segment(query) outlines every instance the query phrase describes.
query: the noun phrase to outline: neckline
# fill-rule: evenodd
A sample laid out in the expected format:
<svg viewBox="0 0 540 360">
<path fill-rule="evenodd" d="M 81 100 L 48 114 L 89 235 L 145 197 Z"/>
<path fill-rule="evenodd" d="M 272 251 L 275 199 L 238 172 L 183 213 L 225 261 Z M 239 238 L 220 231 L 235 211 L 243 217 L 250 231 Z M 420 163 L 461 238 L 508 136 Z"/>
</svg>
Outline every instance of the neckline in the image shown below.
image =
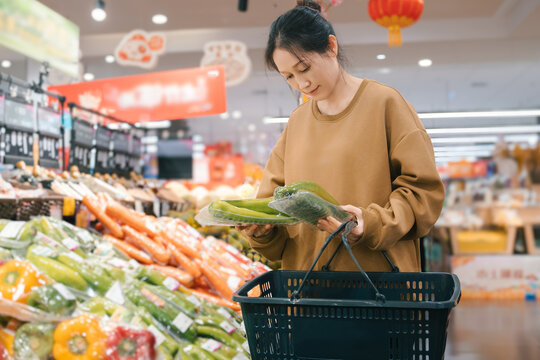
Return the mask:
<svg viewBox="0 0 540 360">
<path fill-rule="evenodd" d="M 322 114 L 319 109 L 316 101 L 312 101 L 312 112 L 315 118 L 320 121 L 335 121 L 339 120 L 347 115 L 352 110 L 361 94 L 369 81 L 364 78 L 354 96 L 345 109 L 340 112 L 340 113 L 332 115 Z"/>
</svg>

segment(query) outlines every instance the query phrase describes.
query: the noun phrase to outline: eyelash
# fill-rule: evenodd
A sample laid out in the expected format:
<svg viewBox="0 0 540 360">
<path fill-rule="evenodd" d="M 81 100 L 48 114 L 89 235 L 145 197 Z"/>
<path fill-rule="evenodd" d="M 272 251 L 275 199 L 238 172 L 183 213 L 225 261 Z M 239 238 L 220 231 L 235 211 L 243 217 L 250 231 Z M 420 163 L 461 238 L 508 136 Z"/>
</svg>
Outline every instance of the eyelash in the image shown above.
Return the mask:
<svg viewBox="0 0 540 360">
<path fill-rule="evenodd" d="M 310 67 L 309 66 L 305 68 L 305 69 L 299 72 L 304 73 L 310 70 Z M 286 79 L 289 80 L 294 76 L 292 74 L 288 76 L 287 75 Z"/>
</svg>

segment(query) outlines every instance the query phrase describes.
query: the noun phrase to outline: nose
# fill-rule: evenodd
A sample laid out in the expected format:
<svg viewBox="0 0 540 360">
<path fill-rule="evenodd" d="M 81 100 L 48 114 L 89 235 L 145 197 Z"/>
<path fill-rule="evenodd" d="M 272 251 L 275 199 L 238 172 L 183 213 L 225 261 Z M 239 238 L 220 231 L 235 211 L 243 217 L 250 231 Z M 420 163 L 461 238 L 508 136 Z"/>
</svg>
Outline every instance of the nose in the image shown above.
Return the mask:
<svg viewBox="0 0 540 360">
<path fill-rule="evenodd" d="M 304 90 L 309 88 L 311 84 L 309 80 L 305 78 L 299 78 L 298 80 L 298 84 L 300 88 L 300 89 Z"/>
</svg>

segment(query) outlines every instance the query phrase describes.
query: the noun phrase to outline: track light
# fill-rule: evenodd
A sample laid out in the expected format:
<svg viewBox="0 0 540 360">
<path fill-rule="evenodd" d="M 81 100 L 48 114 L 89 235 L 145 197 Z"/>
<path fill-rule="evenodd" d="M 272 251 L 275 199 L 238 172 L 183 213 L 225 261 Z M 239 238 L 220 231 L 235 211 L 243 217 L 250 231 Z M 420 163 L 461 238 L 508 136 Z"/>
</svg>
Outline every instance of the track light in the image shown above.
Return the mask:
<svg viewBox="0 0 540 360">
<path fill-rule="evenodd" d="M 100 22 L 104 21 L 107 15 L 105 9 L 105 4 L 103 0 L 97 0 L 96 4 L 94 8 L 91 13 L 92 17 L 95 21 Z"/>
<path fill-rule="evenodd" d="M 248 0 L 239 0 L 238 5 L 238 10 L 242 12 L 246 12 L 247 10 L 248 4 Z"/>
</svg>

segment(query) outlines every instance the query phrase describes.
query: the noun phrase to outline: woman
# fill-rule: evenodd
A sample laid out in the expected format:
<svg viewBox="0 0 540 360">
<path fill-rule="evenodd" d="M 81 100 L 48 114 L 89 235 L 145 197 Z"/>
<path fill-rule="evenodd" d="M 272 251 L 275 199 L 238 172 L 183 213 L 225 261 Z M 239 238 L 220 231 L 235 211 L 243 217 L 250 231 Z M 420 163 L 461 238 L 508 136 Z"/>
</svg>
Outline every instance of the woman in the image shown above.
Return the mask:
<svg viewBox="0 0 540 360">
<path fill-rule="evenodd" d="M 267 65 L 281 74 L 289 85 L 312 98 L 292 112 L 288 124 L 276 144 L 266 165 L 258 197 L 272 196 L 275 187 L 304 180 L 315 181 L 334 196 L 344 209 L 354 217 L 358 224 L 347 237 L 357 259 L 366 271 L 387 271 L 391 269 L 380 250 L 385 250 L 391 260 L 402 271 L 420 271 L 419 238 L 427 234 L 440 214 L 444 197 L 444 188 L 435 166 L 432 143 L 414 109 L 395 89 L 370 80 L 354 77 L 342 68 L 339 46 L 332 26 L 320 15 L 320 6 L 312 1 L 299 1 L 298 6 L 279 17 L 271 26 L 266 55 Z M 240 228 L 250 237 L 253 248 L 271 260 L 282 260 L 283 269 L 305 270 L 311 265 L 328 235 L 341 224 L 334 218 L 319 219 L 318 228 L 304 223 L 293 226 L 245 226 Z M 341 248 L 332 262 L 331 270 L 357 270 L 346 249 Z M 339 244 L 340 239 L 334 239 L 319 261 L 317 269 L 325 264 Z"/>
</svg>

